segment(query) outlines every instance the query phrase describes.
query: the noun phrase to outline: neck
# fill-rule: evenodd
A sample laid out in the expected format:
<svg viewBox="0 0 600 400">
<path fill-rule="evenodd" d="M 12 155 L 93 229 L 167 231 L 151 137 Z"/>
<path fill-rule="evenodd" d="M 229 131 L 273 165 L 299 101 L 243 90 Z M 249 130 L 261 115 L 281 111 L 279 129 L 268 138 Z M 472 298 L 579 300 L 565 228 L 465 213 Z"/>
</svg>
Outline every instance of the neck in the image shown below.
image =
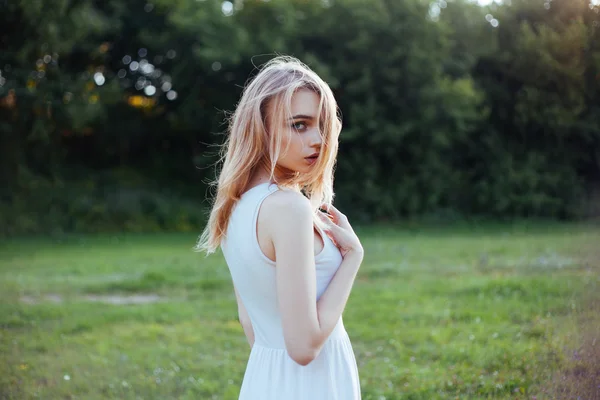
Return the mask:
<svg viewBox="0 0 600 400">
<path fill-rule="evenodd" d="M 267 171 L 257 171 L 251 178 L 248 184 L 248 188 L 249 188 L 268 182 L 272 182 L 272 178 L 271 180 L 270 175 Z"/>
<path fill-rule="evenodd" d="M 258 168 L 252 175 L 247 186 L 246 190 L 261 184 L 269 182 L 275 183 L 276 178 L 272 180 L 270 172 L 265 168 Z M 276 167 L 275 173 L 276 177 L 278 174 L 278 170 Z M 294 189 L 300 191 L 299 187 Z"/>
</svg>

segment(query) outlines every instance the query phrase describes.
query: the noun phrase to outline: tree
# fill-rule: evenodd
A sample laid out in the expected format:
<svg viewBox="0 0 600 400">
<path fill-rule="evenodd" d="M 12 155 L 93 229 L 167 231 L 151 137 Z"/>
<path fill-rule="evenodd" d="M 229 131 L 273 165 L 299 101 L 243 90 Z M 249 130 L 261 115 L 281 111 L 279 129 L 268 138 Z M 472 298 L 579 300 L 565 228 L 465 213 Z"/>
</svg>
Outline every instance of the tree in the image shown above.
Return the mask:
<svg viewBox="0 0 600 400">
<path fill-rule="evenodd" d="M 481 194 L 474 208 L 501 214 L 571 216 L 575 213 L 579 197 L 585 188 L 581 170 L 599 170 L 592 162 L 594 150 L 588 145 L 597 144 L 600 137 L 597 125 L 592 127 L 589 103 L 590 86 L 586 85 L 586 76 L 589 76 L 591 43 L 590 29 L 584 18 L 589 9 L 584 1 L 557 1 L 550 2 L 517 1 L 499 10 L 498 51 L 481 59 L 475 69 L 478 83 L 483 87 L 492 111 L 489 122 L 489 130 L 494 133 L 487 136 L 479 166 L 481 179 L 476 189 Z M 591 85 L 592 93 L 598 90 Z"/>
</svg>

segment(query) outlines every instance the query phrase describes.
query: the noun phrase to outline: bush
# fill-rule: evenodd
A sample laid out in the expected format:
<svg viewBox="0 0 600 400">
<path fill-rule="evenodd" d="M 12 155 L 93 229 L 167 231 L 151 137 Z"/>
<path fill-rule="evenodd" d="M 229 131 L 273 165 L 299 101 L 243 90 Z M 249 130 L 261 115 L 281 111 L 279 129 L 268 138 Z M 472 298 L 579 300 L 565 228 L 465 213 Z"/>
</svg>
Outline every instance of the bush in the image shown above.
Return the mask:
<svg viewBox="0 0 600 400">
<path fill-rule="evenodd" d="M 157 187 L 153 182 L 138 175 L 117 173 L 113 172 L 91 175 L 84 179 L 73 180 L 66 183 L 62 181 L 53 181 L 30 175 L 26 178 L 17 191 L 4 194 L 0 203 L 0 237 L 31 234 L 59 234 L 68 232 L 89 233 L 127 231 L 131 232 L 184 231 L 201 230 L 206 220 L 203 208 L 200 201 L 194 201 L 168 189 Z"/>
</svg>

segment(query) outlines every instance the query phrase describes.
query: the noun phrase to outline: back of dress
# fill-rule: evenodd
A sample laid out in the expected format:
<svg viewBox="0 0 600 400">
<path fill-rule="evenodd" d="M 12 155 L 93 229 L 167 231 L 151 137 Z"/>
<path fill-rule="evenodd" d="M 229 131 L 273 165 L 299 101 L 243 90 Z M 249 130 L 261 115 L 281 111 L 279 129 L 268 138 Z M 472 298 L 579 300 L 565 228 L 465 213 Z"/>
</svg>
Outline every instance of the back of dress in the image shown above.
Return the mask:
<svg viewBox="0 0 600 400">
<path fill-rule="evenodd" d="M 236 288 L 253 324 L 256 343 L 280 347 L 285 347 L 281 322 L 278 309 L 276 290 L 276 279 L 274 263 L 264 255 L 259 246 L 256 235 L 256 224 L 260 206 L 265 198 L 279 188 L 273 184 L 262 184 L 252 188 L 244 193 L 234 209 L 229 221 L 226 237 L 221 244 L 222 250 Z"/>
<path fill-rule="evenodd" d="M 235 286 L 251 320 L 255 338 L 241 390 L 240 399 L 247 400 L 253 399 L 268 400 L 282 399 L 291 400 L 353 400 L 361 398 L 355 357 L 341 318 L 324 345 L 318 357 L 305 367 L 293 361 L 286 351 L 276 287 L 276 263 L 265 256 L 260 248 L 256 233 L 257 220 L 260 207 L 265 198 L 279 189 L 275 184 L 265 183 L 256 186 L 244 193 L 232 212 L 225 237 L 222 241 L 221 247 Z M 322 233 L 324 249 L 315 257 L 317 300 L 326 289 L 342 261 L 340 252 L 330 239 Z"/>
</svg>

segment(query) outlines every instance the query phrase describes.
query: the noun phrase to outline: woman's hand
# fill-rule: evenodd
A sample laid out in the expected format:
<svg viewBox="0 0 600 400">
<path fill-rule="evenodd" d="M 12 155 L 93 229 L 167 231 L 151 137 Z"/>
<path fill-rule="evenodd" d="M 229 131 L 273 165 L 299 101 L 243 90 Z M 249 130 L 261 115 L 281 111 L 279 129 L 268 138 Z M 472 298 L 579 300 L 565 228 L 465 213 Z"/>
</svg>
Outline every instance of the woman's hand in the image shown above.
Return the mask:
<svg viewBox="0 0 600 400">
<path fill-rule="evenodd" d="M 334 207 L 333 205 L 329 206 L 324 205 L 320 208 L 326 209 L 327 213 L 318 211 L 319 216 L 326 226 L 325 231 L 335 243 L 340 250 L 341 254 L 344 259 L 348 253 L 355 253 L 362 256 L 364 252 L 363 248 L 358 237 L 355 233 L 349 222 L 347 217 Z"/>
</svg>

